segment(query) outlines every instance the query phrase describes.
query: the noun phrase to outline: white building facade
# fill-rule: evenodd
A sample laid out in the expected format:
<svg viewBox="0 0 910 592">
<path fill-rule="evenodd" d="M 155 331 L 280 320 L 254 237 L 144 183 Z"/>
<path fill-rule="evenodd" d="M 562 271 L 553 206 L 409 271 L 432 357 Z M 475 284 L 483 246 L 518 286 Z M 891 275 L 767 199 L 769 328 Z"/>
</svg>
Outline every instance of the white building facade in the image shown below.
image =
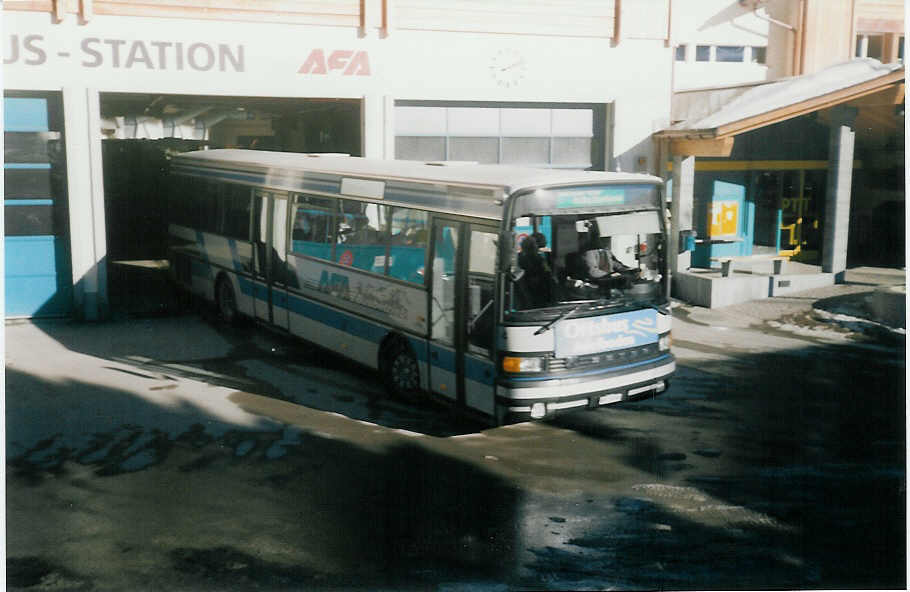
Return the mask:
<svg viewBox="0 0 910 592">
<path fill-rule="evenodd" d="M 331 147 L 330 130 L 286 129 L 296 105 L 317 123 L 320 109 L 346 105 L 344 131 L 354 147 L 347 151 L 369 157 L 518 163 L 541 166 L 658 172 L 658 155 L 651 134 L 669 123 L 673 56 L 669 38 L 669 3 L 665 0 L 630 3 L 592 1 L 489 3 L 465 0 L 434 10 L 419 2 L 284 2 L 297 13 L 241 11 L 254 3 L 223 2 L 224 15 L 186 8 L 201 2 L 164 2 L 158 6 L 97 1 L 80 3 L 73 13 L 32 11 L 24 2 L 7 2 L 3 13 L 5 112 L 7 135 L 6 250 L 7 316 L 71 315 L 89 320 L 105 316 L 107 307 L 108 237 L 112 235 L 111 196 L 106 194 L 105 143 L 117 139 L 183 138 L 210 146 L 243 145 L 250 136 L 282 135 L 298 151 L 319 151 L 321 140 Z M 45 236 L 57 241 L 41 256 L 58 258 L 41 288 L 19 280 L 9 255 L 28 267 L 27 239 Z M 8 179 L 43 167 L 56 170 L 63 188 L 54 197 L 30 192 Z M 284 119 L 252 116 L 244 105 L 269 103 L 280 104 Z M 24 210 L 57 221 L 50 225 L 11 227 Z M 10 164 L 10 150 L 36 142 L 50 137 L 51 143 Z M 57 297 L 68 282 L 72 292 L 61 307 L 42 308 L 56 285 Z M 44 101 L 48 114 L 31 125 L 34 101 Z M 167 103 L 183 105 L 169 112 Z"/>
<path fill-rule="evenodd" d="M 773 24 L 767 6 L 755 7 L 750 3 L 727 0 L 675 0 L 673 4 L 672 25 L 674 52 L 674 90 L 678 91 L 763 81 L 774 77 L 774 68 L 768 65 L 769 36 L 778 25 Z"/>
</svg>

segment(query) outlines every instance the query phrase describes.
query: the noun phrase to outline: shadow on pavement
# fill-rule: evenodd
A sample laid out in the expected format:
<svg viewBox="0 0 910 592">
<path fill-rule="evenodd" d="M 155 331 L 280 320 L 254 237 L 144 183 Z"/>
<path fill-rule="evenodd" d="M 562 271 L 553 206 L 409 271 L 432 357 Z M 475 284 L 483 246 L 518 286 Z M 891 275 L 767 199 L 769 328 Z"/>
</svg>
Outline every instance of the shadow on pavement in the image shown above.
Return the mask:
<svg viewBox="0 0 910 592">
<path fill-rule="evenodd" d="M 681 366 L 669 391 L 651 400 L 627 403 L 594 414 L 578 413 L 559 418 L 552 424 L 619 447 L 622 465 L 634 467 L 653 479 L 612 502 L 582 535 L 569 541 L 571 547 L 535 549 L 535 570 L 561 569 L 563 580 L 580 584 L 596 581 L 595 573 L 619 573 L 609 584 L 622 588 L 672 589 L 865 588 L 904 588 L 906 584 L 906 476 L 905 369 L 901 349 L 872 351 L 848 346 L 814 346 L 787 352 L 738 355 L 733 361 L 700 361 L 697 368 Z M 588 562 L 577 560 L 582 552 Z"/>
<path fill-rule="evenodd" d="M 362 436 L 348 440 L 302 431 L 292 437 L 269 421 L 241 426 L 186 403 L 164 408 L 126 392 L 73 381 L 54 383 L 8 369 L 8 404 L 7 553 L 11 588 L 24 588 L 53 581 L 66 583 L 65 589 L 173 589 L 216 590 L 408 587 L 421 588 L 451 579 L 502 582 L 515 569 L 517 514 L 522 492 L 479 467 L 433 451 L 403 436 L 391 435 L 377 442 L 370 439 L 376 428 L 361 424 Z"/>
<path fill-rule="evenodd" d="M 224 326 L 206 312 L 202 317 L 191 314 L 151 319 L 131 319 L 109 323 L 89 324 L 60 321 L 35 321 L 33 325 L 70 351 L 131 366 L 133 370 L 119 369 L 123 372 L 162 374 L 262 395 L 324 411 L 335 412 L 356 420 L 366 421 L 394 429 L 402 429 L 441 437 L 478 432 L 490 426 L 484 420 L 431 400 L 401 401 L 388 397 L 376 372 L 312 344 L 249 324 L 238 327 Z"/>
</svg>

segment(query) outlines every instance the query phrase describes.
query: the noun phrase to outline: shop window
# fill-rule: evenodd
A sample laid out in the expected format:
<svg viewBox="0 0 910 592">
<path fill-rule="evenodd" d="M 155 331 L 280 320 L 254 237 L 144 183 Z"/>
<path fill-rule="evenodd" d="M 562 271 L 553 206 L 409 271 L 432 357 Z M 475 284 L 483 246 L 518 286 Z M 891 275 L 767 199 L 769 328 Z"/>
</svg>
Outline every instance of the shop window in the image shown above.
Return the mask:
<svg viewBox="0 0 910 592">
<path fill-rule="evenodd" d="M 711 47 L 707 45 L 697 45 L 696 48 L 696 61 L 701 62 L 705 62 L 710 61 L 710 51 Z"/>
<path fill-rule="evenodd" d="M 767 48 L 760 46 L 751 46 L 751 59 L 752 63 L 762 64 L 766 64 L 766 56 Z"/>
<path fill-rule="evenodd" d="M 717 46 L 715 49 L 717 62 L 744 62 L 745 46 Z"/>
<path fill-rule="evenodd" d="M 675 60 L 682 62 L 686 61 L 687 47 L 686 45 L 678 45 L 675 49 Z"/>
</svg>

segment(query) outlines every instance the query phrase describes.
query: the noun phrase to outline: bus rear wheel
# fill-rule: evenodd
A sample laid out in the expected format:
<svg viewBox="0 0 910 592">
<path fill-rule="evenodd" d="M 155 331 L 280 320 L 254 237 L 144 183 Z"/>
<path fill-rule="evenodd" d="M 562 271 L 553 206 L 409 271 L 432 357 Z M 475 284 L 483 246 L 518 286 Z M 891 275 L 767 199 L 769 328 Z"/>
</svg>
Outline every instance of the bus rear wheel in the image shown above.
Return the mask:
<svg viewBox="0 0 910 592">
<path fill-rule="evenodd" d="M 381 371 L 386 390 L 392 397 L 407 398 L 413 395 L 418 391 L 420 382 L 419 367 L 415 356 L 407 343 L 400 340 L 394 340 L 386 346 L 382 360 Z"/>
<path fill-rule="evenodd" d="M 226 277 L 222 276 L 217 283 L 215 295 L 216 299 L 216 304 L 219 317 L 223 322 L 229 325 L 235 325 L 238 320 L 237 304 L 233 288 L 230 282 Z"/>
</svg>

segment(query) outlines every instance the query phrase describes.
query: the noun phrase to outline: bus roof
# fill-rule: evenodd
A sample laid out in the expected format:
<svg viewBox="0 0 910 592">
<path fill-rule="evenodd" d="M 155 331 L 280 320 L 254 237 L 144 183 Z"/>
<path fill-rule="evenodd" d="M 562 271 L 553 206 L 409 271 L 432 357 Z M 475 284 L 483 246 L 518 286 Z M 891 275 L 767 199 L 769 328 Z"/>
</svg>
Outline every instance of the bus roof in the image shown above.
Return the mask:
<svg viewBox="0 0 910 592">
<path fill-rule="evenodd" d="M 388 160 L 327 154 L 313 154 L 235 149 L 217 149 L 183 153 L 176 156 L 174 161 L 182 165 L 239 169 L 264 173 L 277 169 L 293 173 L 316 172 L 328 174 L 351 175 L 361 178 L 391 179 L 403 181 L 440 183 L 464 186 L 476 186 L 502 189 L 507 195 L 519 190 L 543 186 L 597 183 L 662 183 L 661 179 L 651 175 L 557 169 L 532 168 L 508 165 L 494 165 L 450 162 L 432 163 L 418 161 Z"/>
</svg>

